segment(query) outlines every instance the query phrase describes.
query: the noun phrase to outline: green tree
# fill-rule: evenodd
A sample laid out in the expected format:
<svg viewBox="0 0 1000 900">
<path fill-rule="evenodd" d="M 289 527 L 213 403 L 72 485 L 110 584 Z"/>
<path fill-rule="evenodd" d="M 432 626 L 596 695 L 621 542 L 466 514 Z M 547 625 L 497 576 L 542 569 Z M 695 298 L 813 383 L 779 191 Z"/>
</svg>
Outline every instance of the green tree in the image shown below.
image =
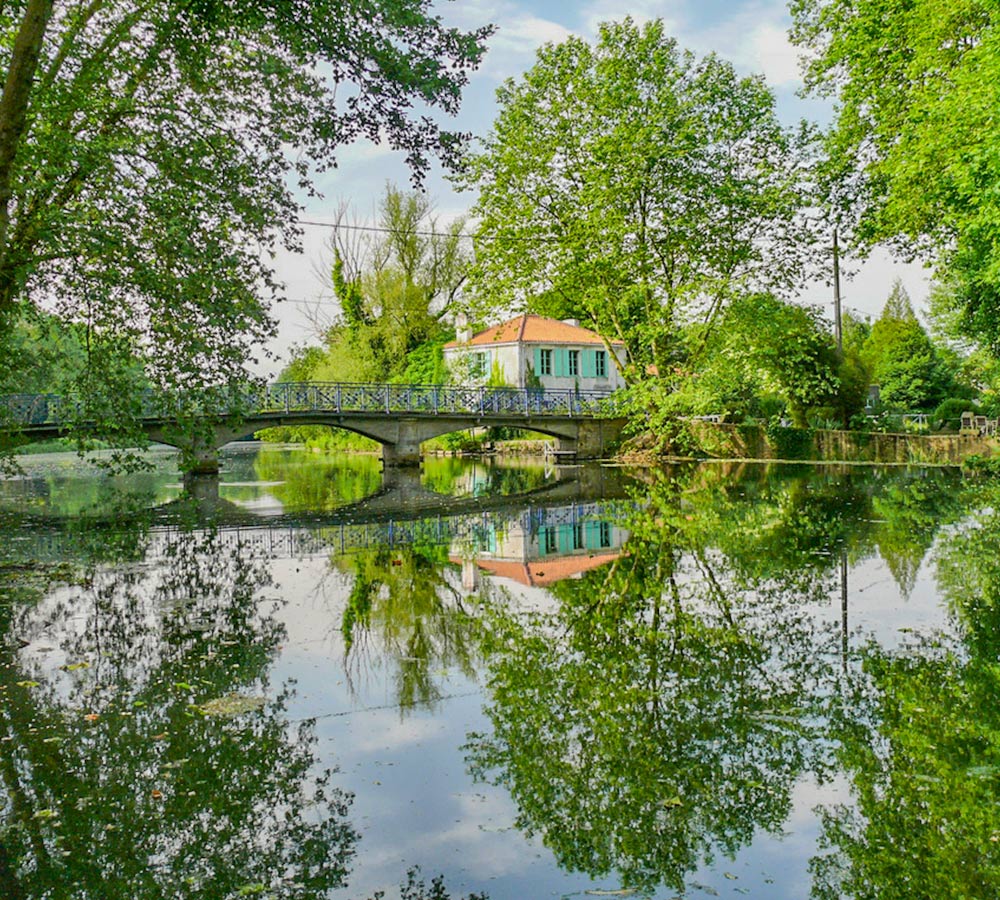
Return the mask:
<svg viewBox="0 0 1000 900">
<path fill-rule="evenodd" d="M 455 159 L 460 137 L 411 110 L 415 103 L 453 114 L 470 70 L 479 63 L 489 27 L 468 33 L 445 27 L 425 0 L 318 0 L 308 3 L 246 3 L 235 0 L 105 0 L 60 5 L 53 0 L 20 0 L 1 7 L 0 67 L 6 79 L 0 101 L 0 333 L 9 329 L 21 306 L 43 306 L 88 329 L 91 352 L 103 341 L 144 356 L 149 377 L 158 386 L 187 388 L 239 378 L 254 346 L 273 332 L 267 301 L 281 292 L 270 261 L 279 245 L 295 250 L 299 238 L 297 190 L 309 190 L 311 172 L 335 165 L 337 148 L 360 136 L 379 139 L 404 152 L 418 177 L 433 152 L 450 165 Z"/>
<path fill-rule="evenodd" d="M 630 379 L 642 378 L 650 363 L 665 373 L 680 353 L 679 327 L 690 320 L 712 323 L 730 298 L 745 291 L 787 288 L 796 278 L 808 242 L 797 220 L 803 180 L 794 137 L 776 119 L 773 95 L 759 78 L 738 78 L 731 65 L 711 55 L 699 60 L 666 36 L 662 20 L 639 26 L 629 20 L 602 25 L 595 46 L 575 37 L 540 49 L 535 65 L 518 80 L 509 80 L 498 90 L 499 114 L 480 151 L 469 156 L 459 182 L 479 191 L 476 287 L 481 303 L 505 308 L 518 298 L 542 297 L 539 308 L 571 314 L 606 337 L 626 342 L 631 363 Z"/>
<path fill-rule="evenodd" d="M 787 303 L 767 294 L 740 298 L 732 302 L 718 326 L 707 339 L 704 368 L 697 370 L 688 391 L 705 412 L 747 411 L 763 397 L 775 396 L 784 404 L 796 427 L 807 427 L 806 414 L 809 408 L 828 404 L 834 399 L 839 383 L 837 375 L 838 363 L 833 343 L 817 310 Z"/>
<path fill-rule="evenodd" d="M 923 409 L 935 406 L 947 391 L 947 374 L 928 335 L 914 313 L 909 297 L 901 282 L 897 279 L 879 318 L 874 324 L 864 346 L 863 356 L 872 374 L 872 380 L 880 386 L 880 399 L 888 406 L 906 409 Z"/>
<path fill-rule="evenodd" d="M 936 259 L 939 273 L 955 281 L 954 302 L 963 330 L 997 352 L 1000 346 L 1000 243 L 996 238 L 1000 207 L 996 186 L 1000 180 L 1000 157 L 997 153 L 995 111 L 1000 101 L 1000 8 L 985 0 L 911 0 L 901 4 L 882 0 L 792 0 L 793 40 L 811 52 L 806 78 L 809 90 L 837 98 L 838 108 L 829 147 L 835 168 L 853 173 L 852 201 L 860 212 L 857 235 L 865 247 L 887 239 L 911 252 L 927 252 Z"/>
<path fill-rule="evenodd" d="M 451 334 L 442 321 L 453 310 L 467 278 L 471 247 L 467 246 L 464 217 L 444 225 L 435 214 L 431 198 L 388 184 L 380 203 L 377 231 L 358 231 L 349 222 L 335 231 L 329 246 L 332 252 L 331 283 L 342 314 L 325 333 L 326 355 L 314 368 L 315 378 L 348 381 L 388 381 L 401 380 L 440 383 L 446 377 L 441 347 Z"/>
</svg>

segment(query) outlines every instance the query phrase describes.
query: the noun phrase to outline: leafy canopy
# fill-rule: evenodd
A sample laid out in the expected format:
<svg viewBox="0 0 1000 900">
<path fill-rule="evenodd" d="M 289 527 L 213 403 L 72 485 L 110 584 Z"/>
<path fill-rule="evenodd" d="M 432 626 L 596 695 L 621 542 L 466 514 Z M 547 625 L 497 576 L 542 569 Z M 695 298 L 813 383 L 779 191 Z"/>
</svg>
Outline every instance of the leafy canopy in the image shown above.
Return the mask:
<svg viewBox="0 0 1000 900">
<path fill-rule="evenodd" d="M 247 3 L 229 0 L 102 0 L 56 4 L 53 0 L 25 0 L 0 5 L 0 67 L 7 80 L 0 102 L 0 330 L 10 329 L 24 307 L 41 307 L 88 328 L 93 348 L 102 340 L 144 355 L 151 382 L 162 387 L 190 387 L 238 378 L 254 346 L 273 331 L 267 301 L 281 294 L 271 260 L 279 247 L 298 247 L 298 192 L 310 192 L 310 173 L 335 165 L 337 148 L 361 136 L 403 150 L 417 176 L 433 154 L 453 163 L 461 136 L 442 130 L 425 111 L 455 112 L 469 72 L 479 63 L 489 27 L 466 33 L 444 26 L 427 0 L 314 0 L 308 3 Z"/>
<path fill-rule="evenodd" d="M 995 111 L 1000 103 L 1000 7 L 987 0 L 792 0 L 793 39 L 812 53 L 807 72 L 807 88 L 838 99 L 837 115 L 830 141 L 833 169 L 853 173 L 852 197 L 860 212 L 857 235 L 864 245 L 890 240 L 912 252 L 927 251 L 935 256 L 940 273 L 957 283 L 955 299 L 963 330 L 998 351 L 1000 344 L 1000 243 L 997 238 L 1000 215 L 1000 162 Z"/>
<path fill-rule="evenodd" d="M 773 95 L 759 78 L 739 78 L 729 64 L 711 55 L 699 60 L 666 35 L 661 20 L 639 26 L 629 19 L 602 25 L 595 45 L 575 37 L 539 50 L 536 64 L 519 79 L 507 81 L 498 92 L 499 112 L 492 132 L 468 159 L 459 182 L 479 191 L 476 284 L 480 301 L 494 308 L 540 303 L 538 310 L 576 317 L 608 338 L 625 341 L 637 378 L 653 363 L 663 372 L 679 352 L 677 328 L 693 318 L 712 322 L 732 296 L 751 289 L 788 288 L 793 284 L 808 243 L 797 217 L 802 192 L 795 138 L 776 120 Z"/>
<path fill-rule="evenodd" d="M 907 409 L 930 408 L 940 401 L 947 387 L 947 374 L 933 344 L 914 313 L 909 297 L 901 283 L 897 279 L 880 317 L 874 324 L 864 346 L 863 357 L 872 372 L 873 380 L 880 385 L 880 398 L 886 405 Z"/>
</svg>

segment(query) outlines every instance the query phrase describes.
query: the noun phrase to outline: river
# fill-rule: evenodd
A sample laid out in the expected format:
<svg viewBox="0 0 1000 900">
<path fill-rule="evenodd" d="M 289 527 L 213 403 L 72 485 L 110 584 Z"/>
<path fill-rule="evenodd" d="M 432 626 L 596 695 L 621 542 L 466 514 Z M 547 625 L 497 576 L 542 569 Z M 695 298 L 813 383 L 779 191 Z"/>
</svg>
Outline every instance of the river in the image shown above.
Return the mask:
<svg viewBox="0 0 1000 900">
<path fill-rule="evenodd" d="M 806 898 L 879 897 L 987 898 L 1000 895 L 1000 556 L 1000 490 L 940 468 L 703 464 L 657 470 L 438 459 L 383 480 L 379 460 L 250 446 L 225 451 L 222 477 L 184 490 L 173 453 L 151 453 L 149 471 L 113 477 L 67 454 L 24 457 L 24 475 L 0 481 L 0 894 L 9 899 L 367 898 L 422 897 L 556 898 L 593 896 Z"/>
</svg>

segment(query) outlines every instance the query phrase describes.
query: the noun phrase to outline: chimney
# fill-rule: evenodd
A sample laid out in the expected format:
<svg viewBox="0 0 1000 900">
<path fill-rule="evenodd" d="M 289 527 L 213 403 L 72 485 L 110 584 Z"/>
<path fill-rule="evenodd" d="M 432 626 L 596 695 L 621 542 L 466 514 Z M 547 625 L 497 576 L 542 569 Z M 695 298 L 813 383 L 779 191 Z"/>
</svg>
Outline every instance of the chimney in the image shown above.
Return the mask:
<svg viewBox="0 0 1000 900">
<path fill-rule="evenodd" d="M 472 331 L 469 325 L 467 316 L 463 311 L 455 315 L 454 322 L 456 333 L 456 340 L 461 343 L 466 343 L 472 339 Z"/>
<path fill-rule="evenodd" d="M 579 319 L 571 318 L 561 320 L 564 324 L 571 325 L 569 326 L 579 327 L 580 325 Z"/>
</svg>

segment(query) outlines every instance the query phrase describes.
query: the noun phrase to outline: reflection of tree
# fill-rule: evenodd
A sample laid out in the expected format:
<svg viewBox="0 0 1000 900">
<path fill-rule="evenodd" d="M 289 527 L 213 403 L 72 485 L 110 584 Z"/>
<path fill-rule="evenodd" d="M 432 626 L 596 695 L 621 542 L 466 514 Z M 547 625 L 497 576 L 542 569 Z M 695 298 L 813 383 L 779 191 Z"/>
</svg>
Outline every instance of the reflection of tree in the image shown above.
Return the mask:
<svg viewBox="0 0 1000 900">
<path fill-rule="evenodd" d="M 958 654 L 944 649 L 937 641 L 925 641 L 896 657 L 871 646 L 865 654 L 865 678 L 849 696 L 832 732 L 840 740 L 839 760 L 851 777 L 858 808 L 842 806 L 827 810 L 823 818 L 825 853 L 813 860 L 814 896 L 821 898 L 878 898 L 901 897 L 966 898 L 994 897 L 1000 880 L 1000 713 L 996 703 L 1000 682 L 994 665 L 982 661 L 962 662 Z"/>
<path fill-rule="evenodd" d="M 470 617 L 462 602 L 462 595 L 448 577 L 447 547 L 415 546 L 395 548 L 386 547 L 350 553 L 335 560 L 335 564 L 348 572 L 353 581 L 343 616 L 342 629 L 349 663 L 366 655 L 372 641 L 379 641 L 379 654 L 398 668 L 395 674 L 395 696 L 402 707 L 435 701 L 441 694 L 432 674 L 436 669 L 454 667 L 471 678 L 478 655 L 470 629 Z"/>
<path fill-rule="evenodd" d="M 84 588 L 60 591 L 27 613 L 20 624 L 27 634 L 57 644 L 66 664 L 60 671 L 42 654 L 19 657 L 0 673 L 4 697 L 0 715 L 0 865 L 6 865 L 8 896 L 70 896 L 79 898 L 228 897 L 265 890 L 274 897 L 312 897 L 343 883 L 355 836 L 345 819 L 349 798 L 328 785 L 329 773 L 315 777 L 310 728 L 289 726 L 284 716 L 288 693 L 280 689 L 260 708 L 251 700 L 245 713 L 230 718 L 203 714 L 198 705 L 235 693 L 250 698 L 268 691 L 265 674 L 282 635 L 281 626 L 259 605 L 266 572 L 243 548 L 226 547 L 213 533 L 181 536 L 163 564 L 92 570 Z"/>
<path fill-rule="evenodd" d="M 493 734 L 472 736 L 469 749 L 473 772 L 507 784 L 519 808 L 518 826 L 541 835 L 563 866 L 598 876 L 617 870 L 625 886 L 649 889 L 661 882 L 680 889 L 687 873 L 716 852 L 732 854 L 760 828 L 779 829 L 787 815 L 795 779 L 820 763 L 812 731 L 822 686 L 831 679 L 828 639 L 812 621 L 807 603 L 826 598 L 826 587 L 818 577 L 789 591 L 780 580 L 736 578 L 726 557 L 699 539 L 700 523 L 676 484 L 664 483 L 652 489 L 646 508 L 626 523 L 632 534 L 623 558 L 578 580 L 562 582 L 553 591 L 558 602 L 555 612 L 515 615 L 504 600 L 489 606 L 485 626 Z"/>
<path fill-rule="evenodd" d="M 254 468 L 257 477 L 264 481 L 279 482 L 269 489 L 288 511 L 324 511 L 363 499 L 378 490 L 382 484 L 380 458 L 374 455 L 352 454 L 310 454 L 263 450 L 256 456 Z"/>
<path fill-rule="evenodd" d="M 1000 875 L 1000 711 L 995 700 L 1000 692 L 1000 564 L 996 551 L 1000 538 L 1000 514 L 987 510 L 946 535 L 939 547 L 938 583 L 952 613 L 957 633 L 923 636 L 895 653 L 872 644 L 863 650 L 864 665 L 833 722 L 832 734 L 840 743 L 839 760 L 853 780 L 857 808 L 837 807 L 824 812 L 824 853 L 812 861 L 816 879 L 814 895 L 823 898 L 872 898 L 895 897 L 975 898 L 996 896 Z M 994 510 L 1000 497 L 992 496 L 980 502 Z"/>
<path fill-rule="evenodd" d="M 872 501 L 873 515 L 878 521 L 873 537 L 898 587 L 905 597 L 909 597 L 915 585 L 918 571 L 942 524 L 953 519 L 957 511 L 957 491 L 953 488 L 949 490 L 944 476 L 892 480 Z"/>
<path fill-rule="evenodd" d="M 526 464 L 519 462 L 513 465 L 495 461 L 474 461 L 452 457 L 439 458 L 428 458 L 424 463 L 422 482 L 429 490 L 448 495 L 468 495 L 511 496 L 540 488 L 552 480 L 552 474 L 541 464 Z"/>
</svg>

